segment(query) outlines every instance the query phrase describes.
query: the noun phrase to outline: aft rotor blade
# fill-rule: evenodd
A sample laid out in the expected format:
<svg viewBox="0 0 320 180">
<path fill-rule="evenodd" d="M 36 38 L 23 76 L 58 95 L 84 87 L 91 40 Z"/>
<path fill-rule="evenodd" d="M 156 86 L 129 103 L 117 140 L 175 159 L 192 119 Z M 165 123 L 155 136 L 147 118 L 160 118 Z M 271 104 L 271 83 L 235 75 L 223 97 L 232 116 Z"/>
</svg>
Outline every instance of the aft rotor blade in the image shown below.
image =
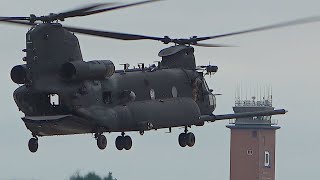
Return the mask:
<svg viewBox="0 0 320 180">
<path fill-rule="evenodd" d="M 141 35 L 131 34 L 115 32 L 105 31 L 94 30 L 81 28 L 70 27 L 64 26 L 64 28 L 68 30 L 73 32 L 78 33 L 95 36 L 100 37 L 110 38 L 114 39 L 125 40 L 142 40 L 144 39 L 161 41 L 164 38 L 156 37 Z"/>
<path fill-rule="evenodd" d="M 234 47 L 236 46 L 221 44 L 211 44 L 201 43 L 197 43 L 192 45 L 195 45 L 193 46 L 207 47 Z"/>
<path fill-rule="evenodd" d="M 100 4 L 95 4 L 76 9 L 70 11 L 64 12 L 58 14 L 59 18 L 61 16 L 63 18 L 75 17 L 79 16 L 83 16 L 82 14 L 94 9 L 96 9 L 100 7 L 108 6 L 112 6 L 116 4 L 117 3 L 104 3 Z"/>
<path fill-rule="evenodd" d="M 87 12 L 80 13 L 80 14 L 76 16 L 84 16 L 100 13 L 104 12 L 109 11 L 120 9 L 128 7 L 140 5 L 154 2 L 158 1 L 162 1 L 160 0 L 146 0 L 148 1 L 143 1 L 134 3 L 126 4 L 112 7 L 100 9 Z"/>
<path fill-rule="evenodd" d="M 62 20 L 69 17 L 75 17 L 82 13 L 83 13 L 90 10 L 95 9 L 99 7 L 106 6 L 111 6 L 115 4 L 116 3 L 105 3 L 101 4 L 98 4 L 87 6 L 70 11 L 64 12 L 63 13 L 48 15 L 54 20 Z M 32 19 L 29 15 L 29 17 L 0 17 L 0 21 L 6 21 L 25 20 L 29 21 Z M 35 17 L 34 21 L 41 20 L 43 19 L 40 19 L 45 17 L 36 17 L 35 15 L 34 19 Z"/>
<path fill-rule="evenodd" d="M 11 20 L 6 20 L 8 21 L 3 21 L 4 23 L 8 23 L 20 25 L 29 26 L 33 26 L 37 24 L 35 23 L 33 23 L 25 21 Z"/>
<path fill-rule="evenodd" d="M 309 17 L 295 20 L 284 22 L 279 23 L 271 25 L 264 26 L 256 28 L 240 31 L 233 32 L 219 35 L 204 37 L 197 38 L 197 41 L 209 40 L 210 39 L 215 39 L 219 38 L 232 36 L 237 35 L 250 33 L 254 32 L 263 31 L 267 30 L 274 29 L 291 26 L 299 25 L 316 22 L 320 21 L 320 16 L 311 16 L 313 17 Z"/>
<path fill-rule="evenodd" d="M 29 17 L 0 17 L 0 21 L 4 21 L 19 20 L 28 20 L 31 18 Z"/>
<path fill-rule="evenodd" d="M 88 35 L 99 37 L 103 37 L 107 38 L 123 40 L 142 40 L 146 39 L 151 40 L 161 41 L 165 38 L 149 36 L 132 34 L 123 33 L 107 31 L 103 31 L 95 30 L 80 28 L 65 26 L 64 27 L 64 28 L 72 32 Z M 29 26 L 33 26 L 37 24 L 33 23 L 20 21 L 3 21 L 6 23 L 10 23 L 20 25 Z"/>
</svg>

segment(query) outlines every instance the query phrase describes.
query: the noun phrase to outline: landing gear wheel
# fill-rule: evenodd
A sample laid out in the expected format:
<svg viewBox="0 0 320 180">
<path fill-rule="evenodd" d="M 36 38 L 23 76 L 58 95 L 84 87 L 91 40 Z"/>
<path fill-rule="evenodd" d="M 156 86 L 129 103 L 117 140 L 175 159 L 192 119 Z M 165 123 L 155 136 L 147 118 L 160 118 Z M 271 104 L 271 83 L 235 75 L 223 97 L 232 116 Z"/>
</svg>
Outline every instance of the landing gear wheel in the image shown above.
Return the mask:
<svg viewBox="0 0 320 180">
<path fill-rule="evenodd" d="M 186 134 L 186 144 L 190 147 L 194 146 L 195 142 L 195 135 L 191 132 L 190 132 Z"/>
<path fill-rule="evenodd" d="M 123 139 L 124 149 L 126 150 L 130 150 L 132 146 L 132 140 L 130 136 L 124 136 Z"/>
<path fill-rule="evenodd" d="M 106 148 L 107 144 L 107 140 L 105 136 L 103 135 L 98 135 L 97 140 L 97 144 L 98 148 L 102 150 Z"/>
<path fill-rule="evenodd" d="M 122 136 L 118 136 L 116 139 L 115 144 L 117 149 L 119 150 L 123 150 L 124 148 L 124 137 Z"/>
<path fill-rule="evenodd" d="M 185 147 L 187 144 L 187 134 L 186 133 L 182 133 L 179 135 L 178 142 L 179 140 L 179 144 L 181 147 Z"/>
<path fill-rule="evenodd" d="M 36 138 L 31 138 L 28 143 L 28 147 L 30 151 L 30 152 L 35 153 L 37 151 L 38 147 L 38 139 Z"/>
</svg>

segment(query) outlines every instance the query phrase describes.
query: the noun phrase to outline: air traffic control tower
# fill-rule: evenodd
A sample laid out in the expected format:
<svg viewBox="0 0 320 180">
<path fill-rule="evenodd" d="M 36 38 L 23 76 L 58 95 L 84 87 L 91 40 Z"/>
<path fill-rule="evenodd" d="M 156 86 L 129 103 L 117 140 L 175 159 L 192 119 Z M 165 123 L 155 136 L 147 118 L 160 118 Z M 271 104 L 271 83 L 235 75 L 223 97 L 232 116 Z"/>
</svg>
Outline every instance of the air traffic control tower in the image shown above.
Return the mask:
<svg viewBox="0 0 320 180">
<path fill-rule="evenodd" d="M 261 116 L 263 117 L 239 118 L 231 121 L 227 128 L 231 129 L 230 161 L 230 180 L 275 180 L 275 148 L 276 130 L 280 128 L 277 124 L 276 121 L 271 119 L 271 116 Z M 272 95 L 268 95 L 268 97 L 257 100 L 255 96 L 250 100 L 242 100 L 236 97 L 235 105 L 233 109 L 235 113 L 245 112 L 273 110 L 272 103 Z"/>
</svg>

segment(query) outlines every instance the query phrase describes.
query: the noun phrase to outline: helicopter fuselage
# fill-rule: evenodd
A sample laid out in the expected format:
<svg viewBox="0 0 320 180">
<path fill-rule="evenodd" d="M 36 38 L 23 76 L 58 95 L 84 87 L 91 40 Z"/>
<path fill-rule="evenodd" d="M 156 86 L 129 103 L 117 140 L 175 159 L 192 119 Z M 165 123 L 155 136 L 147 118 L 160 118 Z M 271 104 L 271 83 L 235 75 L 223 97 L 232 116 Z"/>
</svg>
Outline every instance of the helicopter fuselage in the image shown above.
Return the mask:
<svg viewBox="0 0 320 180">
<path fill-rule="evenodd" d="M 161 51 L 162 60 L 158 66 L 153 65 L 147 68 L 143 67 L 114 71 L 114 66 L 112 62 L 106 60 L 83 62 L 81 52 L 77 38 L 59 24 L 47 23 L 34 27 L 27 33 L 26 64 L 14 67 L 11 73 L 13 81 L 25 84 L 14 91 L 14 99 L 19 108 L 25 115 L 23 119 L 28 129 L 35 135 L 39 136 L 87 133 L 142 131 L 183 126 L 200 125 L 205 123 L 198 118 L 202 115 L 210 115 L 215 108 L 215 100 L 206 83 L 202 73 L 195 70 L 193 48 L 189 46 L 174 46 Z M 55 103 L 52 98 L 56 98 Z"/>
<path fill-rule="evenodd" d="M 68 83 L 55 91 L 34 91 L 31 87 L 23 86 L 18 88 L 14 93 L 14 97 L 18 106 L 26 114 L 23 119 L 30 130 L 38 135 L 56 135 L 82 133 L 93 133 L 98 131 L 109 132 L 142 131 L 156 129 L 182 126 L 203 125 L 203 121 L 198 120 L 201 115 L 209 114 L 215 109 L 215 99 L 205 84 L 205 82 L 196 71 L 180 69 L 153 69 L 147 68 L 144 70 L 138 70 L 131 72 L 119 72 L 107 79 L 103 80 L 88 80 L 72 84 L 74 88 L 64 88 Z M 57 96 L 58 101 L 54 103 L 52 99 Z"/>
</svg>

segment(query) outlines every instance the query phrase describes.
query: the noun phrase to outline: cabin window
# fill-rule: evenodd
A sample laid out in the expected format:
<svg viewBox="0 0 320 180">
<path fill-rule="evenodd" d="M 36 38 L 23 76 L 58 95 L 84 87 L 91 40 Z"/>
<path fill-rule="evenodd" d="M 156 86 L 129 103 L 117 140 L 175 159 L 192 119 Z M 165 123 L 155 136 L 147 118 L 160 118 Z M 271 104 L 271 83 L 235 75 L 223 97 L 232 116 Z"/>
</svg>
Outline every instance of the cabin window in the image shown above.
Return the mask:
<svg viewBox="0 0 320 180">
<path fill-rule="evenodd" d="M 103 101 L 105 104 L 109 104 L 112 103 L 112 96 L 110 95 L 112 95 L 111 91 L 105 91 L 107 92 L 103 92 Z"/>
<path fill-rule="evenodd" d="M 150 89 L 150 98 L 153 100 L 155 100 L 155 93 L 154 89 Z"/>
<path fill-rule="evenodd" d="M 172 89 L 172 95 L 174 98 L 178 96 L 178 94 L 177 90 L 175 86 L 173 86 Z"/>
<path fill-rule="evenodd" d="M 51 94 L 49 95 L 50 99 L 50 104 L 53 106 L 58 106 L 59 104 L 59 95 L 57 94 Z"/>
</svg>

